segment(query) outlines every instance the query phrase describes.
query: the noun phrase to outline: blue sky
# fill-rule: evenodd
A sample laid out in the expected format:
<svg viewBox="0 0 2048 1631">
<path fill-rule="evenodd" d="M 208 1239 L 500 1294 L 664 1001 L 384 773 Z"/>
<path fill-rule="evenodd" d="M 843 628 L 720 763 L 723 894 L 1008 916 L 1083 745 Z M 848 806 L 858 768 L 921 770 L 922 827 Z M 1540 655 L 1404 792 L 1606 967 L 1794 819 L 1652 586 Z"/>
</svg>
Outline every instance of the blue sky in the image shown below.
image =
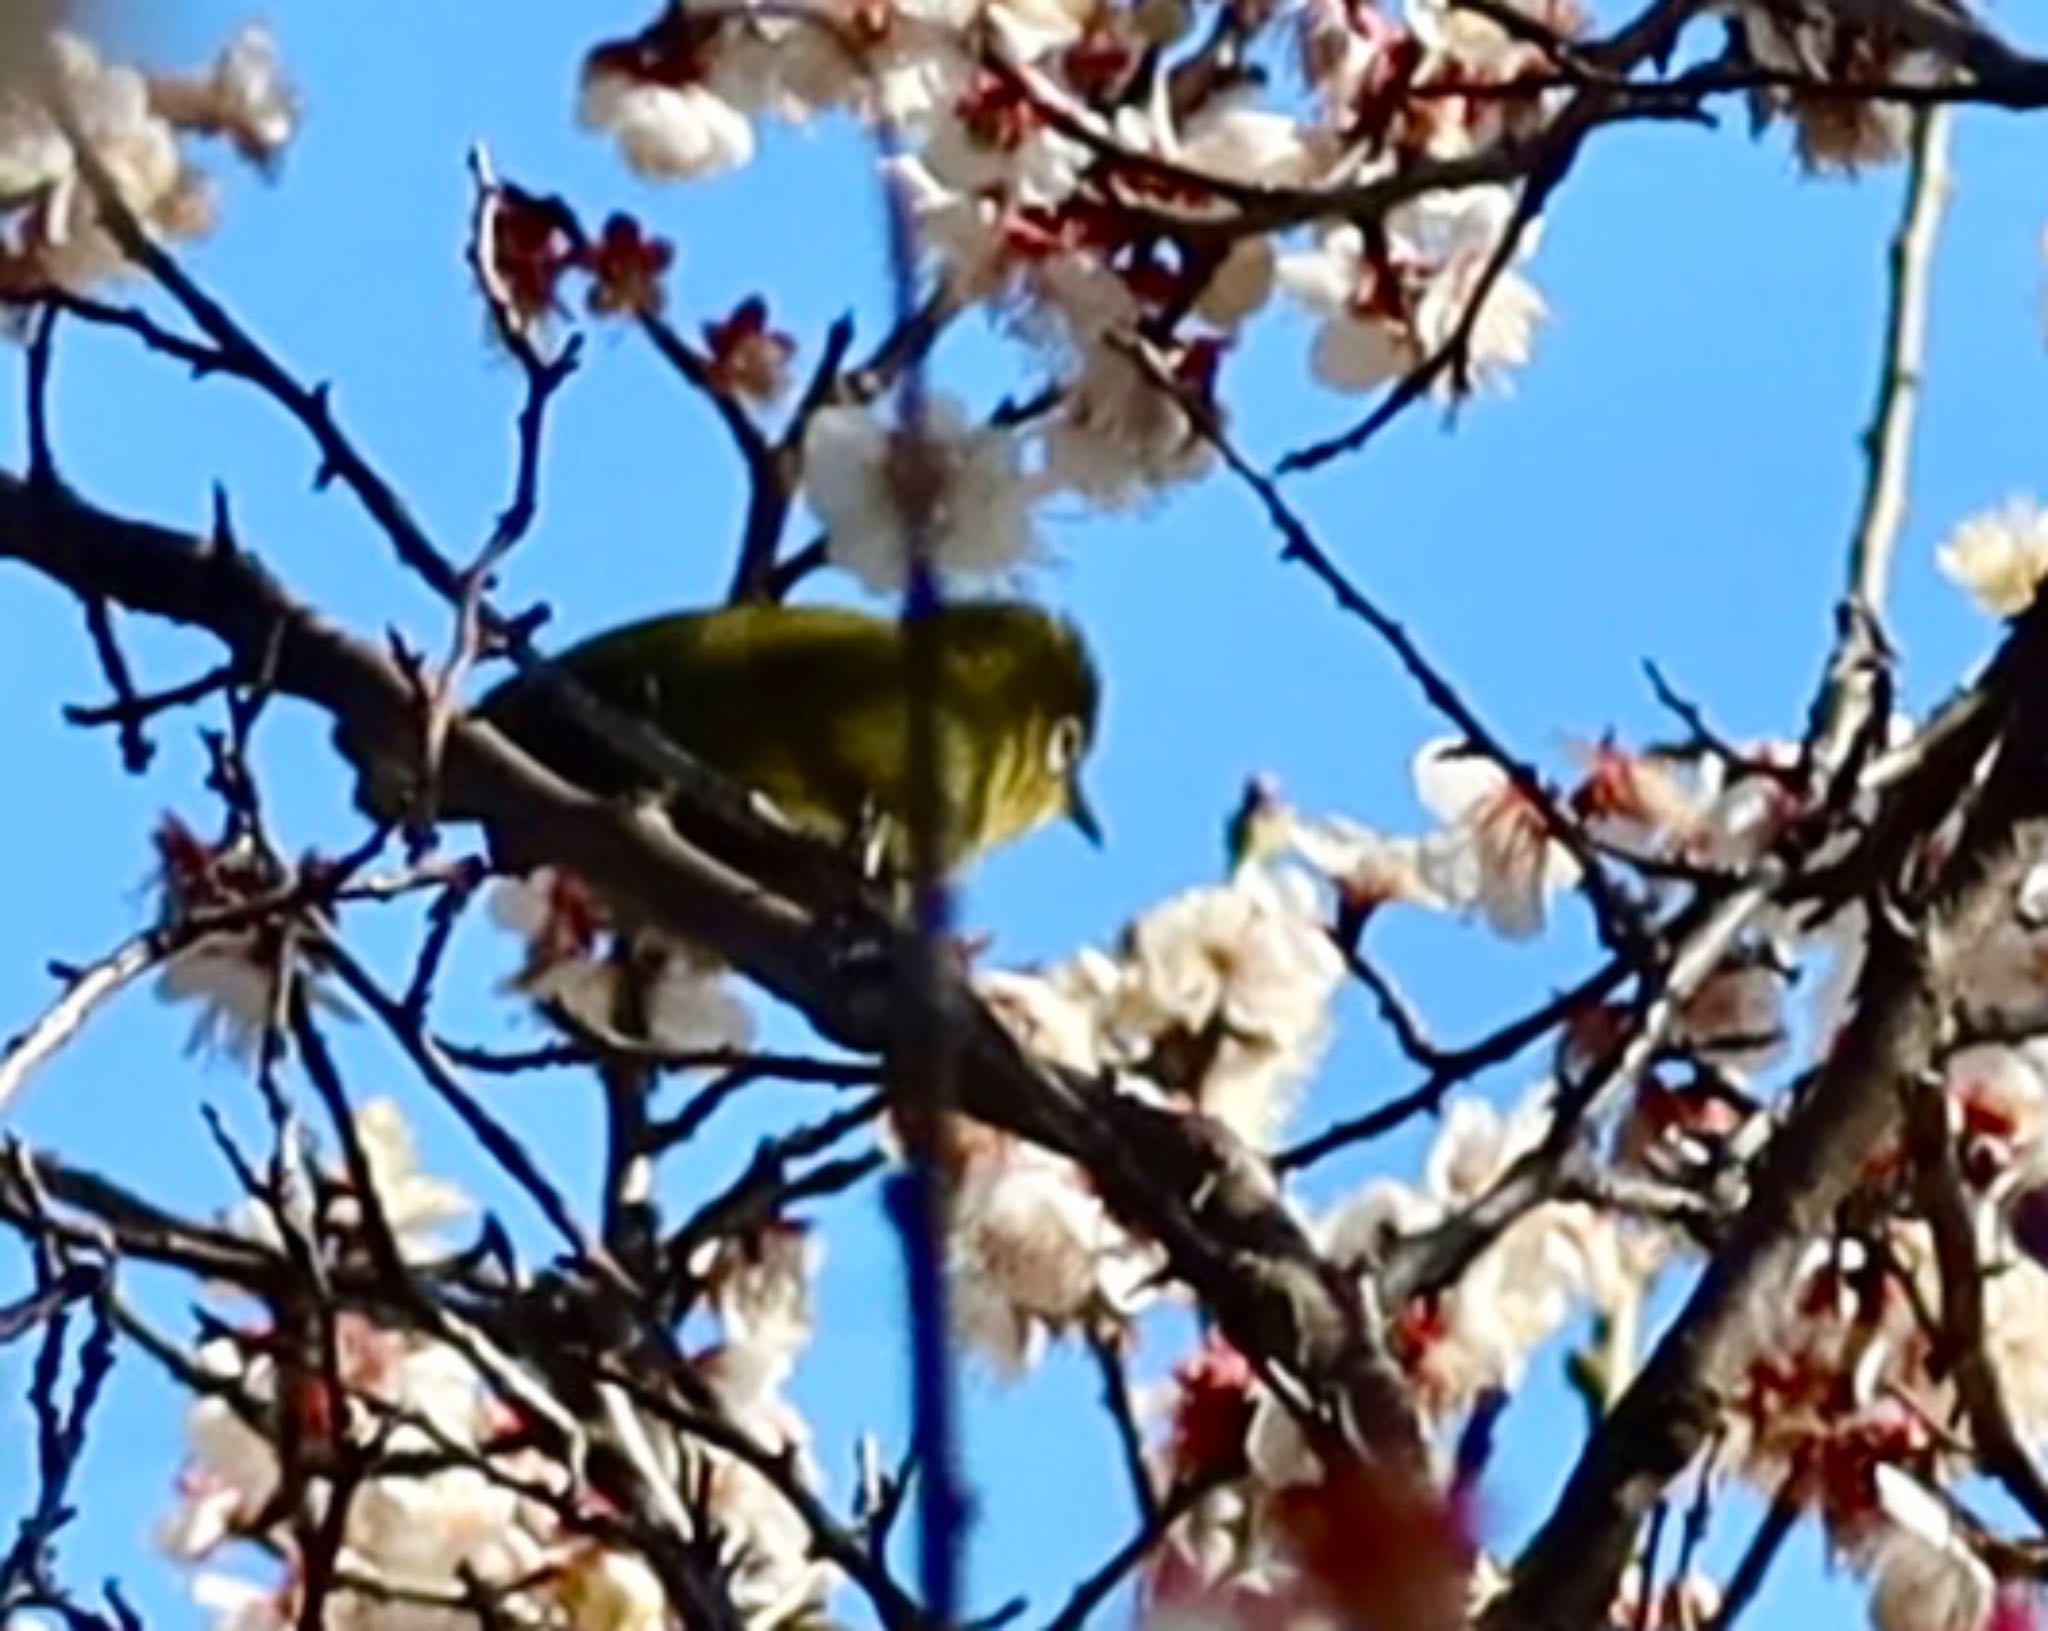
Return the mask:
<svg viewBox="0 0 2048 1631">
<path fill-rule="evenodd" d="M 1642 127 L 1600 136 L 1556 201 L 1533 272 L 1555 313 L 1511 399 L 1410 419 L 1360 459 L 1299 481 L 1294 493 L 1328 545 L 1422 639 L 1504 736 L 1557 768 L 1565 736 L 1661 729 L 1639 665 L 1653 656 L 1733 734 L 1796 730 L 1824 647 L 1861 473 L 1856 439 L 1869 411 L 1896 174 L 1849 186 L 1802 178 L 1778 133 L 1754 141 L 1733 105 L 1721 131 Z M 888 301 L 864 153 L 836 127 L 772 138 L 753 170 L 685 192 L 636 184 L 570 117 L 580 50 L 642 21 L 639 5 L 368 1 L 277 16 L 309 113 L 279 186 L 230 176 L 223 228 L 190 262 L 303 375 L 335 380 L 338 410 L 452 553 L 481 540 L 507 487 L 517 376 L 489 351 L 461 260 L 468 144 L 488 139 L 505 175 L 568 195 L 589 215 L 627 206 L 679 243 L 674 311 L 693 322 L 760 290 L 808 348 L 842 308 L 875 320 Z M 963 912 L 1004 961 L 1050 956 L 1111 935 L 1131 911 L 1218 872 L 1221 822 L 1248 772 L 1271 771 L 1299 803 L 1399 829 L 1421 822 L 1405 766 L 1435 725 L 1390 659 L 1278 553 L 1253 503 L 1220 480 L 1107 523 L 1057 512 L 1035 591 L 1075 611 L 1104 658 L 1110 697 L 1093 789 L 1111 836 L 1101 855 L 1061 831 L 1031 840 L 978 873 Z M 1924 705 L 1979 659 L 1993 631 L 1932 570 L 1933 544 L 1959 515 L 2044 482 L 2040 230 L 2048 208 L 2040 126 L 1997 113 L 1962 120 L 1956 196 L 1939 263 L 1926 410 L 1893 623 L 1910 700 Z M 0 1033 L 48 1000 L 47 959 L 93 957 L 146 915 L 150 828 L 167 808 L 210 821 L 190 725 L 166 731 L 150 778 L 124 778 L 110 740 L 65 729 L 56 704 L 99 694 L 77 610 L 44 583 L 0 573 L 0 728 L 19 790 L 0 810 Z M 242 534 L 296 588 L 356 627 L 442 640 L 438 611 L 340 493 L 313 495 L 308 453 L 284 418 L 231 382 L 194 384 L 115 337 L 66 332 L 59 359 L 58 444 L 66 475 L 100 502 L 200 525 L 216 478 L 231 492 Z M 547 598 L 564 637 L 719 591 L 743 494 L 708 411 L 631 337 L 600 332 L 552 427 L 542 523 L 507 571 L 509 599 Z M 1129 1504 L 1084 1364 L 1060 1359 L 1016 1387 L 970 1379 L 970 1437 L 982 1510 L 973 1574 L 978 1604 L 1027 1591 L 1041 1612 L 1121 1535 Z M 197 1116 L 202 1101 L 251 1126 L 251 1092 L 233 1069 L 180 1054 L 187 1017 L 132 994 L 36 1082 L 14 1129 L 190 1208 L 223 1204 L 231 1188 Z M 827 1208 L 821 1339 L 799 1384 L 837 1493 L 845 1494 L 855 1431 L 901 1432 L 893 1250 L 864 1199 Z M 180 1426 L 166 1392 L 137 1355 L 118 1374 L 65 1556 L 73 1579 L 119 1574 L 158 1627 L 197 1623 L 148 1532 L 169 1501 Z M 1383 950 L 1442 1035 L 1468 1037 L 1584 964 L 1589 942 L 1574 908 L 1542 946 L 1509 949 L 1457 923 L 1395 922 Z M 1358 411 L 1308 381 L 1306 320 L 1271 314 L 1225 369 L 1242 441 L 1268 458 Z M 356 832 L 316 721 L 280 707 L 260 746 L 278 826 L 292 845 L 338 848 Z M 1573 1453 L 1579 1419 L 1544 1365 L 1510 1418 L 1491 1503 L 1504 1534 L 1533 1522 Z M 451 1034 L 503 1043 L 531 1033 L 491 987 L 515 952 L 477 922 L 460 938 L 440 1021 Z M 553 1077 L 490 1089 L 586 1192 L 595 1165 L 593 1093 Z M 1346 996 L 1342 1033 L 1303 1115 L 1309 1126 L 1406 1085 L 1361 999 Z M 408 1093 L 431 1161 L 473 1173 L 459 1131 L 407 1090 L 398 1060 L 363 1033 L 344 1043 L 356 1090 Z M 677 1204 L 745 1159 L 757 1131 L 806 1101 L 765 1097 L 667 1178 Z M 202 57 L 244 14 L 223 0 L 195 0 L 142 38 L 160 60 Z M 1834 1598 L 1806 1536 L 1750 1623 L 1785 1626 Z M 146 682 L 180 679 L 212 661 L 202 641 L 136 626 L 128 642 Z M 1313 1175 L 1309 1196 L 1326 1200 L 1375 1170 L 1413 1171 L 1421 1144 L 1405 1135 Z M 940 366 L 940 383 L 980 403 L 1003 393 L 1002 348 L 975 338 Z M 0 458 L 20 459 L 19 358 L 0 355 Z M 0 1428 L 0 1519 L 12 1515 L 29 1470 L 19 1439 Z M 414 924 L 365 919 L 363 944 L 400 967 Z M 0 1352 L 11 1429 L 26 1356 Z M 147 1285 L 154 1307 L 175 1318 L 190 1288 Z M 1511 1101 L 1530 1079 L 1511 1070 L 1481 1089 Z M 1176 1357 L 1164 1339 L 1140 1357 L 1154 1371 Z"/>
</svg>

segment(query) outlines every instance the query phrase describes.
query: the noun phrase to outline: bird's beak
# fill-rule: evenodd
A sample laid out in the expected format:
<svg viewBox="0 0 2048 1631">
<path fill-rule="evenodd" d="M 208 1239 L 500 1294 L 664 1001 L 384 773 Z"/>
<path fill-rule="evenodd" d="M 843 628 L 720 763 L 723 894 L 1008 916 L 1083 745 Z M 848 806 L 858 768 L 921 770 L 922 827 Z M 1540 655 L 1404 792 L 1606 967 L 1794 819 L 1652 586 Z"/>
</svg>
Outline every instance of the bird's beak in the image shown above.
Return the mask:
<svg viewBox="0 0 2048 1631">
<path fill-rule="evenodd" d="M 1101 848 L 1104 842 L 1103 829 L 1089 802 L 1077 776 L 1069 778 L 1067 789 L 1067 818 L 1094 846 Z"/>
</svg>

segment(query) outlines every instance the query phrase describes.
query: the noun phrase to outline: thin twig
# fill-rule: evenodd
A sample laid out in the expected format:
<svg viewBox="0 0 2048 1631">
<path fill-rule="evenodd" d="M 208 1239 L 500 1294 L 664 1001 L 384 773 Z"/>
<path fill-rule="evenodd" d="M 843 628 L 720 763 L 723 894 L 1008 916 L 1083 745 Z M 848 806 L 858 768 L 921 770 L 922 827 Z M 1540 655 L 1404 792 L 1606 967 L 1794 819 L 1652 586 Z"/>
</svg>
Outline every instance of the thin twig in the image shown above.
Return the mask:
<svg viewBox="0 0 2048 1631">
<path fill-rule="evenodd" d="M 1849 550 L 1841 630 L 1816 715 L 1810 756 L 1827 776 L 1837 775 L 1867 727 L 1876 695 L 1876 670 L 1884 655 L 1881 629 L 1896 547 L 1906 514 L 1909 471 L 1923 368 L 1933 255 L 1950 184 L 1948 163 L 1949 117 L 1941 108 L 1915 112 L 1911 160 L 1899 225 L 1888 251 L 1890 283 L 1884 345 L 1873 414 L 1862 440 L 1867 468 L 1857 522 Z"/>
<path fill-rule="evenodd" d="M 433 984 L 464 911 L 488 875 L 488 866 L 480 860 L 474 859 L 459 866 L 445 882 L 429 911 L 428 930 L 401 1002 L 402 1011 L 415 1023 L 424 1027 Z"/>
<path fill-rule="evenodd" d="M 1224 1481 L 1222 1475 L 1213 1473 L 1184 1479 L 1167 1492 L 1150 1521 L 1144 1523 L 1100 1565 L 1078 1584 L 1060 1611 L 1046 1624 L 1045 1631 L 1081 1631 L 1093 1613 L 1110 1597 L 1176 1524 Z"/>
<path fill-rule="evenodd" d="M 1104 1404 L 1113 1424 L 1142 1525 L 1149 1527 L 1156 1524 L 1160 1504 L 1137 1416 L 1124 1360 L 1113 1336 L 1102 1329 L 1090 1329 L 1087 1340 L 1102 1384 Z"/>
<path fill-rule="evenodd" d="M 497 1164 L 527 1194 L 577 1259 L 602 1267 L 610 1263 L 602 1247 L 581 1224 L 563 1193 L 519 1140 L 464 1086 L 432 1039 L 398 999 L 390 995 L 338 938 L 322 937 L 318 950 L 355 997 L 369 1008 L 404 1051 L 436 1094 L 450 1107 Z"/>
<path fill-rule="evenodd" d="M 32 487 L 48 489 L 60 482 L 50 422 L 49 401 L 59 306 L 47 301 L 34 308 L 30 321 L 25 387 L 25 415 L 28 451 L 27 476 Z"/>
<path fill-rule="evenodd" d="M 726 1188 L 710 1197 L 673 1232 L 662 1248 L 669 1277 L 680 1282 L 692 1275 L 692 1260 L 701 1246 L 779 1215 L 794 1200 L 842 1190 L 880 1168 L 885 1158 L 877 1151 L 828 1163 L 804 1172 L 791 1173 L 794 1162 L 824 1153 L 844 1138 L 874 1121 L 884 1109 L 881 1095 L 871 1094 L 847 1108 L 761 1142 L 745 1168 Z"/>
<path fill-rule="evenodd" d="M 439 551 L 399 495 L 341 429 L 333 413 L 327 387 L 304 387 L 141 225 L 70 109 L 60 103 L 55 111 L 71 145 L 75 161 L 107 231 L 124 254 L 165 290 L 212 344 L 211 351 L 186 343 L 180 348 L 187 361 L 242 378 L 275 400 L 309 435 L 322 457 L 316 485 L 338 480 L 348 487 L 386 536 L 399 560 L 445 597 L 457 601 L 462 593 L 460 574 Z M 133 323 L 127 324 L 148 340 L 150 332 Z"/>
<path fill-rule="evenodd" d="M 154 747 L 140 724 L 146 716 L 115 632 L 111 608 L 105 598 L 94 596 L 84 600 L 85 616 L 92 643 L 115 699 L 110 709 L 115 720 L 124 769 L 137 776 L 146 770 L 154 757 Z"/>
<path fill-rule="evenodd" d="M 1708 1631 L 1730 1631 L 1760 1592 L 1784 1544 L 1797 1525 L 1804 1509 L 1790 1480 L 1773 1497 L 1725 1584 L 1721 1603 Z"/>
<path fill-rule="evenodd" d="M 1618 959 L 1609 961 L 1588 978 L 1476 1042 L 1456 1049 L 1436 1049 L 1436 1065 L 1419 1085 L 1358 1116 L 1340 1121 L 1273 1156 L 1275 1169 L 1286 1173 L 1311 1165 L 1348 1146 L 1383 1135 L 1420 1114 L 1434 1112 L 1451 1088 L 1482 1070 L 1506 1062 L 1549 1033 L 1603 1001 L 1631 977 L 1629 966 Z"/>
<path fill-rule="evenodd" d="M 4 1122 L 13 1102 L 35 1070 L 68 1043 L 79 1031 L 96 1008 L 148 970 L 159 965 L 167 955 L 163 936 L 153 932 L 132 937 L 106 956 L 71 975 L 63 992 L 42 1014 L 0 1048 L 0 1122 Z"/>
<path fill-rule="evenodd" d="M 1470 749 L 1496 766 L 1540 819 L 1548 838 L 1568 853 L 1579 868 L 1581 889 L 1591 907 L 1604 943 L 1617 953 L 1630 954 L 1647 944 L 1648 932 L 1639 909 L 1620 889 L 1582 829 L 1531 766 L 1511 752 L 1402 624 L 1363 591 L 1326 550 L 1274 480 L 1251 463 L 1204 405 L 1177 391 L 1143 352 L 1132 358 L 1158 388 L 1173 395 L 1234 474 L 1254 496 L 1283 541 L 1281 560 L 1299 564 L 1326 587 L 1342 611 L 1366 624 L 1393 655 L 1433 709 L 1454 725 Z"/>
<path fill-rule="evenodd" d="M 88 728 L 115 724 L 126 728 L 131 723 L 140 723 L 159 714 L 196 703 L 225 690 L 233 683 L 235 676 L 232 667 L 222 664 L 189 681 L 154 692 L 136 695 L 124 702 L 94 705 L 68 704 L 62 711 L 67 723 Z"/>
</svg>

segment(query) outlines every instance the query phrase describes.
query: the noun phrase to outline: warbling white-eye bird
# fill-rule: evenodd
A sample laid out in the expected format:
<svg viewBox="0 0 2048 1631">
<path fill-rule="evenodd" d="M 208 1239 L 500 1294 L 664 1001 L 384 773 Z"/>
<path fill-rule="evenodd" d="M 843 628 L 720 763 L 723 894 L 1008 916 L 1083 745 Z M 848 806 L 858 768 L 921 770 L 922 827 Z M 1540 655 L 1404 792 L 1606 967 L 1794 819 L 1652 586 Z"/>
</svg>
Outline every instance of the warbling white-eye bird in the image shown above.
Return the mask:
<svg viewBox="0 0 2048 1631">
<path fill-rule="evenodd" d="M 655 617 L 601 634 L 556 657 L 555 665 L 598 700 L 653 727 L 704 764 L 765 798 L 794 825 L 835 841 L 872 836 L 891 865 L 903 869 L 908 851 L 906 642 L 896 620 L 845 608 L 745 604 Z M 1095 736 L 1099 702 L 1099 677 L 1075 627 L 1040 608 L 1014 601 L 965 601 L 937 613 L 939 765 L 946 806 L 940 853 L 950 870 L 1061 815 L 1099 843 L 1099 830 L 1078 775 Z M 660 791 L 631 759 L 570 719 L 536 679 L 523 675 L 495 689 L 478 706 L 483 718 L 561 776 L 601 795 Z"/>
</svg>

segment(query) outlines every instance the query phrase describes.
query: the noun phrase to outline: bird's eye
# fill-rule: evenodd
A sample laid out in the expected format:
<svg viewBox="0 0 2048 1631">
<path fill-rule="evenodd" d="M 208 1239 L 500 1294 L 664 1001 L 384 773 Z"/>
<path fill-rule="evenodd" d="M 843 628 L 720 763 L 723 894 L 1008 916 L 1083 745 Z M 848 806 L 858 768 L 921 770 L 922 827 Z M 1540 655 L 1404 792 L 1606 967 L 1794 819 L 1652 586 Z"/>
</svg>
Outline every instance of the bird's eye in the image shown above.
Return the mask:
<svg viewBox="0 0 2048 1631">
<path fill-rule="evenodd" d="M 1047 743 L 1047 769 L 1054 777 L 1065 778 L 1079 760 L 1084 741 L 1085 731 L 1081 720 L 1074 716 L 1066 716 L 1054 724 Z"/>
</svg>

